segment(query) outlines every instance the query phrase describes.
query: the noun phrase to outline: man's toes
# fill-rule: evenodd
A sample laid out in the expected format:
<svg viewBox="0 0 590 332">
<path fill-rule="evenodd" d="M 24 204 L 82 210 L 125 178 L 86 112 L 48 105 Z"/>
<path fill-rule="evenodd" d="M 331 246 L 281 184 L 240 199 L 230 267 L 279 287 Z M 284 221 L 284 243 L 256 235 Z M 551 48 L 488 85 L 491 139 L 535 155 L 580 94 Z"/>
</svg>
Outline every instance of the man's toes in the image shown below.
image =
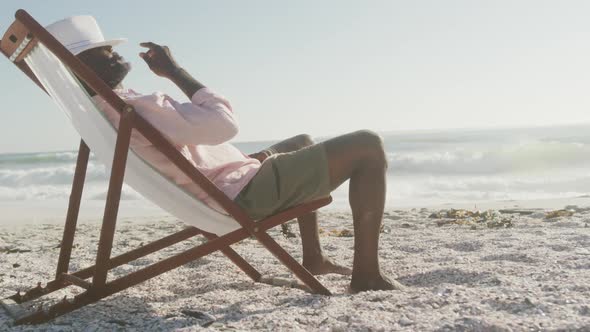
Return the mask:
<svg viewBox="0 0 590 332">
<path fill-rule="evenodd" d="M 392 279 L 388 280 L 390 284 L 390 290 L 398 290 L 402 291 L 407 290 L 407 287 L 396 280 L 395 279 Z"/>
</svg>

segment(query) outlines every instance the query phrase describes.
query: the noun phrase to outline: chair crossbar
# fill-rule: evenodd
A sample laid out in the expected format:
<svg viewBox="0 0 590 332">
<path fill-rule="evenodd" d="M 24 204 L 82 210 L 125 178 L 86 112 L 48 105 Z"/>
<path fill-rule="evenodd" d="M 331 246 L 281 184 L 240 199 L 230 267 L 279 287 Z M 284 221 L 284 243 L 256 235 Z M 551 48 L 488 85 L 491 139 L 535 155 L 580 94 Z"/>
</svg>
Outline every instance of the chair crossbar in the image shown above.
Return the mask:
<svg viewBox="0 0 590 332">
<path fill-rule="evenodd" d="M 92 284 L 83 279 L 69 274 L 63 273 L 60 277 L 61 280 L 66 284 L 72 284 L 80 287 L 86 289 L 90 289 L 92 286 Z"/>
</svg>

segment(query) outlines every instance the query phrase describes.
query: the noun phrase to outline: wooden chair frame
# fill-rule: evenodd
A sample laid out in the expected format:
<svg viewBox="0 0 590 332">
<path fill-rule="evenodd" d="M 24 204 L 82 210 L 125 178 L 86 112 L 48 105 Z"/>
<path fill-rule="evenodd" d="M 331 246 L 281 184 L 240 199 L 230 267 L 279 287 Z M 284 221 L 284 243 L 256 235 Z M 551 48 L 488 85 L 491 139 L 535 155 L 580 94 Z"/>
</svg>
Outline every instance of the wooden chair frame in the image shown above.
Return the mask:
<svg viewBox="0 0 590 332">
<path fill-rule="evenodd" d="M 16 12 L 14 22 L 4 35 L 0 43 L 1 51 L 38 85 L 43 88 L 23 59 L 36 43 L 42 43 L 51 51 L 84 82 L 121 114 L 120 120 L 95 265 L 75 272 L 68 271 L 90 150 L 82 139 L 80 144 L 55 278 L 43 287 L 41 283 L 21 294 L 20 292 L 0 301 L 4 308 L 13 316 L 15 324 L 36 324 L 45 322 L 152 278 L 199 258 L 219 250 L 256 282 L 261 281 L 261 274 L 229 246 L 253 236 L 265 247 L 300 280 L 315 293 L 326 295 L 331 294 L 318 280 L 275 241 L 265 231 L 299 216 L 312 212 L 330 203 L 333 198 L 329 197 L 291 208 L 259 221 L 254 221 L 236 204 L 195 168 L 150 124 L 135 112 L 133 108 L 122 100 L 88 67 L 74 56 L 31 16 L 22 9 Z M 115 257 L 111 257 L 111 252 L 132 129 L 138 131 L 193 181 L 197 184 L 230 215 L 242 227 L 219 237 L 213 234 L 191 227 Z M 109 270 L 187 239 L 201 234 L 209 240 L 202 244 L 111 281 L 106 280 Z M 22 304 L 73 284 L 86 290 L 72 299 L 67 298 L 49 307 L 31 311 L 23 309 Z M 91 276 L 93 281 L 87 281 Z"/>
</svg>

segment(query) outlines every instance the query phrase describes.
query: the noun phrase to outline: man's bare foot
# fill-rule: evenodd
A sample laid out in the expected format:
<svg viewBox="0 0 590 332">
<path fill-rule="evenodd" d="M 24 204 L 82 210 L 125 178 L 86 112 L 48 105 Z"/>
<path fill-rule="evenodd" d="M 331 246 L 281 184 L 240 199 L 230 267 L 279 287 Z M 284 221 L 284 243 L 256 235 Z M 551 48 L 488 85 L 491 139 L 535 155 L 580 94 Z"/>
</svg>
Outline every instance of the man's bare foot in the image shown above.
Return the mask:
<svg viewBox="0 0 590 332">
<path fill-rule="evenodd" d="M 321 257 L 322 258 L 316 259 L 312 262 L 309 262 L 304 260 L 303 265 L 308 271 L 314 275 L 319 275 L 332 273 L 344 275 L 351 275 L 352 271 L 350 268 L 336 264 L 327 258 Z"/>
<path fill-rule="evenodd" d="M 403 285 L 397 281 L 380 275 L 378 277 L 373 279 L 361 278 L 353 278 L 349 288 L 351 293 L 356 293 L 364 291 L 375 290 L 405 290 L 406 286 Z"/>
</svg>

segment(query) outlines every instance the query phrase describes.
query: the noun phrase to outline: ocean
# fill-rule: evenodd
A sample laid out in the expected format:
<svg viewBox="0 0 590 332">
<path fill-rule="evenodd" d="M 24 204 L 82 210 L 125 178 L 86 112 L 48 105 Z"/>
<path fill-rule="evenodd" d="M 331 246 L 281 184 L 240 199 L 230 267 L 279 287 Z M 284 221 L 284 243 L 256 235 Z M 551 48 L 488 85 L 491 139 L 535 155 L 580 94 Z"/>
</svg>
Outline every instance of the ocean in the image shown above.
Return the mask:
<svg viewBox="0 0 590 332">
<path fill-rule="evenodd" d="M 464 130 L 397 132 L 382 132 L 389 165 L 387 203 L 388 207 L 428 206 L 451 203 L 475 203 L 485 201 L 528 200 L 578 197 L 590 194 L 590 125 L 574 126 L 480 130 Z M 77 151 L 63 151 L 16 154 L 0 154 L 0 207 L 12 207 L 10 215 L 19 214 L 18 209 L 33 209 L 37 206 L 67 206 L 76 159 Z M 105 168 L 91 155 L 88 169 L 83 199 L 97 207 L 104 205 L 108 180 Z M 121 198 L 136 209 L 146 207 L 157 209 L 131 188 L 125 186 Z M 334 201 L 332 208 L 343 208 L 348 206 L 348 184 L 346 183 L 333 193 Z M 251 142 L 234 144 L 247 154 L 257 151 L 275 142 Z"/>
</svg>

